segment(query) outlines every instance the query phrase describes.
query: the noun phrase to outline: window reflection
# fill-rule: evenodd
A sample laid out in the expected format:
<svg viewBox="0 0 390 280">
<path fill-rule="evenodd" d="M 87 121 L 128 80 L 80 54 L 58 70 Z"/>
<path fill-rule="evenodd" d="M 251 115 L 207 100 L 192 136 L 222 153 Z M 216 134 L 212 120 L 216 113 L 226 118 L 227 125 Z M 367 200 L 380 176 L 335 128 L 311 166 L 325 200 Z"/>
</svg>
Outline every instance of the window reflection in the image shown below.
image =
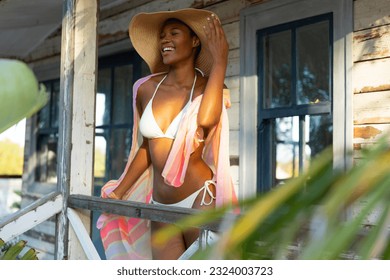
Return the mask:
<svg viewBox="0 0 390 280">
<path fill-rule="evenodd" d="M 114 87 L 115 93 L 113 96 L 113 105 L 115 109 L 113 111 L 113 123 L 117 124 L 130 123 L 132 122 L 132 90 L 133 68 L 132 64 L 119 67 L 115 68 L 115 76 Z"/>
<path fill-rule="evenodd" d="M 100 126 L 104 124 L 104 120 L 106 109 L 106 95 L 107 94 L 98 92 L 96 96 L 96 109 L 95 116 L 96 126 Z"/>
<path fill-rule="evenodd" d="M 265 75 L 264 80 L 264 108 L 275 108 L 291 105 L 291 30 L 287 31 L 279 32 L 264 36 L 263 42 L 264 54 L 264 71 Z"/>
<path fill-rule="evenodd" d="M 296 31 L 297 43 L 297 103 L 300 104 L 318 104 L 317 103 L 329 101 L 330 97 L 330 82 L 329 78 L 330 72 L 329 27 L 329 21 L 325 21 L 298 27 Z"/>
<path fill-rule="evenodd" d="M 109 124 L 110 118 L 110 106 L 112 86 L 111 85 L 111 71 L 110 67 L 105 69 L 101 69 L 98 73 L 97 90 L 98 91 L 96 99 L 96 126 L 99 126 Z"/>
<path fill-rule="evenodd" d="M 95 139 L 95 153 L 94 170 L 94 174 L 95 178 L 103 178 L 105 177 L 106 167 L 106 154 L 107 142 L 105 138 L 105 137 L 100 136 L 96 136 Z"/>
<path fill-rule="evenodd" d="M 330 114 L 328 115 L 319 115 L 299 117 L 299 116 L 280 118 L 276 118 L 273 123 L 275 134 L 275 146 L 276 170 L 275 175 L 276 183 L 279 183 L 287 179 L 298 176 L 300 172 L 300 167 L 307 168 L 311 159 L 316 155 L 327 147 L 332 144 L 332 119 Z M 300 140 L 303 142 L 302 147 L 304 148 L 300 148 Z"/>
</svg>

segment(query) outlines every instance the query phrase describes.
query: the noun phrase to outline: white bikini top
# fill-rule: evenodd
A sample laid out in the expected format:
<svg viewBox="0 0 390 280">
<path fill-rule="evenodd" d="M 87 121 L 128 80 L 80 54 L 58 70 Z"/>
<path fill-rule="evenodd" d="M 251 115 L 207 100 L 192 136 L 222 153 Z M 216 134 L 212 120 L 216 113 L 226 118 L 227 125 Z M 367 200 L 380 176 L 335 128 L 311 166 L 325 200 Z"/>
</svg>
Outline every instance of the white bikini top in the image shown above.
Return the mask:
<svg viewBox="0 0 390 280">
<path fill-rule="evenodd" d="M 164 138 L 175 139 L 179 126 L 181 120 L 183 115 L 191 103 L 197 77 L 195 76 L 190 95 L 190 97 L 187 103 L 179 113 L 173 120 L 164 134 L 161 129 L 158 125 L 155 119 L 152 106 L 153 100 L 158 89 L 161 84 L 167 76 L 167 74 L 158 84 L 154 92 L 152 97 L 145 108 L 140 120 L 139 125 L 139 129 L 143 137 L 150 139 L 160 138 Z"/>
</svg>

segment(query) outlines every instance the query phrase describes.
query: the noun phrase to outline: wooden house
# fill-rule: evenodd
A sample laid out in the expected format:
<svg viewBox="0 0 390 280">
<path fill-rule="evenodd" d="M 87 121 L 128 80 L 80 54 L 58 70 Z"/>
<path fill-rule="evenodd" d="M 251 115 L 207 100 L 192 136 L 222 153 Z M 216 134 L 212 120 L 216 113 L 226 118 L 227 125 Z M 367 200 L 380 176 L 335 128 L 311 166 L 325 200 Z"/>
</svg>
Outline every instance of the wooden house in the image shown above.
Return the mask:
<svg viewBox="0 0 390 280">
<path fill-rule="evenodd" d="M 4 22 L 1 10 L 8 6 L 0 4 L 0 30 L 1 39 L 0 56 L 15 57 L 28 63 L 50 94 L 50 103 L 36 115 L 27 121 L 23 183 L 23 206 L 53 191 L 62 190 L 63 194 L 82 194 L 98 196 L 102 184 L 110 178 L 117 178 L 124 168 L 130 145 L 132 123 L 131 103 L 133 83 L 148 72 L 146 65 L 133 49 L 128 36 L 128 24 L 136 13 L 187 8 L 197 8 L 211 10 L 219 16 L 228 39 L 230 51 L 225 83 L 231 90 L 232 106 L 229 111 L 230 127 L 230 156 L 231 170 L 240 199 L 268 190 L 273 186 L 297 175 L 311 164 L 309 160 L 329 145 L 333 146 L 335 168 L 347 168 L 360 158 L 359 150 L 364 146 L 374 143 L 390 129 L 390 0 L 178 0 L 162 1 L 140 0 L 69 0 L 61 1 L 38 0 L 35 4 L 36 15 L 12 24 Z M 54 216 L 24 234 L 30 245 L 41 250 L 43 258 L 85 258 L 71 246 L 74 237 L 70 234 L 68 251 L 62 255 L 55 252 L 56 234 L 68 234 L 54 225 L 58 218 Z M 99 237 L 94 225 L 97 214 L 83 211 L 82 215 L 84 224 L 91 233 L 95 246 L 99 249 Z M 12 8 L 21 16 L 28 5 L 21 3 Z M 18 39 L 21 44 L 20 50 L 14 46 Z"/>
</svg>

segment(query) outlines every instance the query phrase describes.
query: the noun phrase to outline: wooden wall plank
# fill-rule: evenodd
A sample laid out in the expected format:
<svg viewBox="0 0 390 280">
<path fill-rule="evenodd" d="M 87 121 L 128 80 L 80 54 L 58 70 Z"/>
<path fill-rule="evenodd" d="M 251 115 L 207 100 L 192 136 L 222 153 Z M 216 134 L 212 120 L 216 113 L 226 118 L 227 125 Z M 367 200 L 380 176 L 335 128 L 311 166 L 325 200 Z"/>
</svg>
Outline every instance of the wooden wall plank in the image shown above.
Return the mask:
<svg viewBox="0 0 390 280">
<path fill-rule="evenodd" d="M 382 137 L 388 137 L 390 141 L 390 123 L 385 123 L 387 124 L 381 124 L 359 125 L 355 125 L 354 130 L 354 142 L 355 150 L 359 150 L 359 149 L 367 147 L 367 145 L 370 145 L 376 143 Z"/>
<path fill-rule="evenodd" d="M 239 131 L 237 130 L 230 130 L 229 139 L 229 148 L 230 156 L 238 156 L 239 154 Z"/>
<path fill-rule="evenodd" d="M 389 73 L 390 65 L 390 58 L 386 58 L 384 59 L 380 59 L 361 62 L 354 64 L 353 73 L 353 89 L 354 93 L 370 92 L 377 91 L 390 90 L 390 77 Z"/>
<path fill-rule="evenodd" d="M 240 97 L 239 90 L 239 76 L 233 76 L 225 78 L 225 84 L 230 91 L 230 96 L 231 102 L 239 102 Z"/>
<path fill-rule="evenodd" d="M 110 17 L 100 22 L 99 23 L 99 45 L 102 45 L 126 38 L 128 38 L 128 26 L 130 21 L 133 16 L 141 12 L 147 12 L 164 11 L 176 9 L 180 9 L 185 8 L 192 7 L 194 0 L 175 0 L 173 1 L 154 1 L 141 6 L 138 6 L 132 9 L 125 12 L 112 17 Z"/>
<path fill-rule="evenodd" d="M 230 130 L 239 130 L 239 103 L 232 103 L 232 107 L 227 110 L 229 120 Z"/>
<path fill-rule="evenodd" d="M 230 50 L 239 48 L 239 21 L 233 21 L 235 22 L 228 23 L 223 25 L 224 30 L 226 35 Z"/>
<path fill-rule="evenodd" d="M 354 130 L 354 145 L 353 154 L 354 164 L 358 164 L 360 160 L 364 158 L 363 150 L 372 148 L 382 137 L 386 137 L 390 142 L 390 123 L 382 124 L 355 125 Z"/>
<path fill-rule="evenodd" d="M 240 58 L 239 49 L 229 50 L 228 60 L 228 64 L 226 72 L 226 77 L 239 76 L 240 72 Z"/>
<path fill-rule="evenodd" d="M 207 8 L 209 10 L 217 14 L 223 24 L 239 21 L 240 11 L 247 6 L 247 4 L 245 0 L 228 0 L 223 2 L 222 2 Z"/>
<path fill-rule="evenodd" d="M 359 94 L 354 94 L 354 124 L 369 124 L 390 123 L 390 91 L 382 91 L 378 92 L 374 92 Z"/>
<path fill-rule="evenodd" d="M 355 62 L 376 59 L 381 58 L 390 57 L 390 25 L 383 26 L 355 32 L 353 36 L 353 61 Z"/>
<path fill-rule="evenodd" d="M 224 1 L 214 1 L 200 4 L 192 0 L 176 0 L 172 1 L 151 1 L 142 1 L 146 4 L 140 6 L 128 5 L 129 7 L 133 7 L 133 9 L 127 10 L 113 16 L 107 17 L 100 21 L 98 26 L 99 40 L 98 39 L 99 46 L 110 44 L 124 39 L 128 40 L 128 25 L 132 17 L 139 12 L 150 12 L 164 10 L 168 10 L 211 5 L 211 6 L 205 8 L 216 12 L 220 17 L 226 31 L 235 35 L 228 37 L 230 48 L 237 48 L 239 43 L 238 41 L 239 26 L 238 22 L 239 16 L 239 11 L 246 5 L 244 0 L 236 1 L 232 0 Z M 59 55 L 61 48 L 61 35 L 59 34 L 45 40 L 35 51 L 25 58 L 28 63 L 48 57 Z"/>
<path fill-rule="evenodd" d="M 356 31 L 369 28 L 383 25 L 390 24 L 390 5 L 388 0 L 355 0 L 354 3 L 354 30 Z"/>
</svg>

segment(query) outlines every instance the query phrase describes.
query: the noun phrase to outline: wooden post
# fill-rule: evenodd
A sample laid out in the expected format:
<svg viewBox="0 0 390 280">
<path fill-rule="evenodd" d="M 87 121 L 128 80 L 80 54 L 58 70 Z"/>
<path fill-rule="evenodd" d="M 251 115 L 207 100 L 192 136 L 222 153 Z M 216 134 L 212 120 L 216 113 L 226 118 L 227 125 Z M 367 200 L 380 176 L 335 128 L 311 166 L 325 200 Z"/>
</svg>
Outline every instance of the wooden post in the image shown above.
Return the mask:
<svg viewBox="0 0 390 280">
<path fill-rule="evenodd" d="M 96 76 L 97 70 L 97 32 L 99 1 L 83 0 L 65 0 L 64 17 L 63 32 L 62 48 L 66 49 L 61 58 L 61 63 L 63 72 L 61 86 L 64 92 L 61 96 L 64 110 L 59 110 L 63 116 L 60 137 L 59 186 L 66 202 L 69 194 L 80 194 L 91 195 L 93 191 L 94 143 L 95 117 Z M 65 204 L 58 223 L 58 233 L 63 241 L 57 243 L 58 249 L 56 255 L 56 259 L 87 259 L 73 229 L 69 229 Z M 80 212 L 79 215 L 87 231 L 90 232 L 91 225 L 89 212 Z"/>
<path fill-rule="evenodd" d="M 74 76 L 72 124 L 72 141 L 70 179 L 70 194 L 79 194 L 92 195 L 93 191 L 94 142 L 95 132 L 95 107 L 96 85 L 97 61 L 97 35 L 98 13 L 98 1 L 84 0 L 77 0 L 75 10 L 74 60 Z M 73 229 L 69 229 L 68 259 L 86 259 L 85 254 Z M 88 233 L 90 232 L 91 222 L 90 212 L 81 212 L 80 210 L 79 215 Z"/>
<path fill-rule="evenodd" d="M 67 199 L 69 195 L 70 177 L 70 159 L 72 127 L 71 117 L 72 113 L 73 84 L 74 70 L 74 44 L 75 0 L 64 0 L 63 9 L 62 31 L 61 50 L 60 90 L 59 111 L 59 130 L 58 153 L 57 175 L 58 179 L 58 191 L 63 195 L 63 204 L 61 213 L 57 215 L 56 228 L 56 236 L 55 259 L 60 260 L 67 258 L 68 244 L 68 221 L 66 213 L 67 209 Z"/>
</svg>

